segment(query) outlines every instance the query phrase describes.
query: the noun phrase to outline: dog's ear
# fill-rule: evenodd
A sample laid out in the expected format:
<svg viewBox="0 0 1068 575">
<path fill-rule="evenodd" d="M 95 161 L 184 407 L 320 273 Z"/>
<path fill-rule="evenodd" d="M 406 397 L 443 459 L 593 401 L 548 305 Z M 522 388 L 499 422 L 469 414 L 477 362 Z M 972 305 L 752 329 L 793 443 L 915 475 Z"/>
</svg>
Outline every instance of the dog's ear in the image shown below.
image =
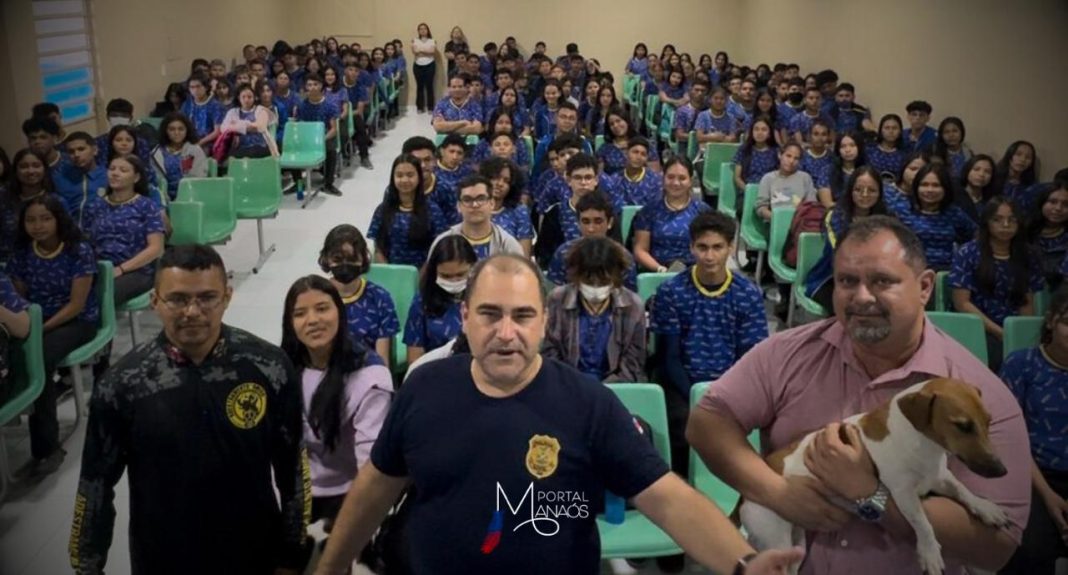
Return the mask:
<svg viewBox="0 0 1068 575">
<path fill-rule="evenodd" d="M 918 392 L 906 395 L 898 400 L 898 405 L 903 414 L 916 429 L 921 432 L 926 432 L 930 427 L 933 421 L 933 415 L 934 403 L 938 397 L 936 393 L 929 390 L 925 389 Z"/>
</svg>

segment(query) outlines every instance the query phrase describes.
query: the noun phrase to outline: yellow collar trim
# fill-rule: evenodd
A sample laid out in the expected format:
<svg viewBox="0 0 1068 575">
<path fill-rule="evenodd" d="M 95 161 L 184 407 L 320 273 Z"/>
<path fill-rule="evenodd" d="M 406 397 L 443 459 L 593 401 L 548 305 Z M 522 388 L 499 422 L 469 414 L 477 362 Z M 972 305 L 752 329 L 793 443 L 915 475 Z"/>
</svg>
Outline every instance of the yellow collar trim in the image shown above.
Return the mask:
<svg viewBox="0 0 1068 575">
<path fill-rule="evenodd" d="M 114 201 L 109 194 L 104 196 L 104 200 L 111 206 L 119 206 L 129 204 L 135 201 L 140 196 L 135 192 L 133 196 L 123 201 L 119 202 Z"/>
<path fill-rule="evenodd" d="M 360 284 L 356 291 L 352 295 L 342 298 L 343 303 L 347 305 L 354 303 L 360 299 L 364 293 L 366 288 L 367 282 L 365 278 L 360 278 Z"/>
<path fill-rule="evenodd" d="M 38 243 L 35 240 L 32 244 L 33 248 L 35 254 L 42 259 L 53 259 L 62 253 L 65 245 L 62 241 L 59 245 L 55 250 L 49 253 L 43 252 Z"/>
<path fill-rule="evenodd" d="M 640 172 L 636 178 L 632 178 L 626 173 L 626 169 L 624 169 L 624 177 L 629 181 L 633 183 L 637 183 L 642 181 L 646 174 L 646 170 L 643 166 Z"/>
<path fill-rule="evenodd" d="M 464 237 L 470 244 L 475 245 L 480 245 L 484 244 L 489 243 L 492 238 L 493 234 L 492 229 L 491 232 L 482 238 L 472 238 L 461 232 L 460 235 Z"/>
<path fill-rule="evenodd" d="M 729 268 L 726 269 L 726 278 L 722 285 L 717 289 L 715 291 L 709 290 L 702 285 L 698 278 L 698 273 L 697 266 L 695 265 L 691 267 L 691 276 L 694 284 L 699 292 L 706 297 L 721 297 L 729 288 L 733 279 L 733 275 Z"/>
</svg>

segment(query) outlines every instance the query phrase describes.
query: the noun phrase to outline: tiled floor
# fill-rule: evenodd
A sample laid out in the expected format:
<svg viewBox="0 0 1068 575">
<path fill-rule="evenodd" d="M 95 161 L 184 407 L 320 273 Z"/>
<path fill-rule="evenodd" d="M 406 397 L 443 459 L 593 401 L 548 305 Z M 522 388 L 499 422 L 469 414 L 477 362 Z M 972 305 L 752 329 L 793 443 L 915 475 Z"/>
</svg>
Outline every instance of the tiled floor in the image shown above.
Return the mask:
<svg viewBox="0 0 1068 575">
<path fill-rule="evenodd" d="M 292 196 L 287 196 L 277 219 L 265 221 L 264 227 L 267 241 L 276 243 L 277 250 L 258 275 L 247 274 L 257 260 L 256 228 L 252 221 L 240 222 L 232 240 L 220 249 L 227 266 L 238 274 L 235 280 L 235 296 L 225 316 L 226 323 L 251 331 L 270 341 L 279 342 L 281 334 L 282 301 L 289 286 L 299 276 L 319 272 L 316 261 L 323 237 L 330 228 L 341 223 L 349 223 L 365 230 L 386 186 L 391 162 L 399 153 L 404 139 L 413 135 L 431 135 L 428 114 L 417 115 L 413 111 L 402 118 L 370 149 L 375 170 L 349 168 L 339 186 L 345 194 L 340 198 L 320 195 L 303 211 Z M 65 443 L 68 455 L 61 469 L 38 484 L 14 487 L 0 509 L 0 575 L 51 575 L 71 572 L 66 553 L 85 428 L 82 424 Z M 124 477 L 116 489 L 117 516 L 107 572 L 114 575 L 130 573 L 127 533 L 128 513 L 128 491 Z M 16 468 L 28 460 L 29 443 L 26 426 L 2 429 L 12 466 Z M 130 349 L 130 331 L 124 319 L 120 318 L 120 327 L 115 346 L 116 354 Z M 142 334 L 153 335 L 158 332 L 159 323 L 151 313 L 142 313 L 139 319 Z M 63 431 L 69 431 L 74 419 L 73 399 L 60 404 L 60 421 L 66 423 Z M 642 573 L 659 573 L 651 566 Z"/>
</svg>

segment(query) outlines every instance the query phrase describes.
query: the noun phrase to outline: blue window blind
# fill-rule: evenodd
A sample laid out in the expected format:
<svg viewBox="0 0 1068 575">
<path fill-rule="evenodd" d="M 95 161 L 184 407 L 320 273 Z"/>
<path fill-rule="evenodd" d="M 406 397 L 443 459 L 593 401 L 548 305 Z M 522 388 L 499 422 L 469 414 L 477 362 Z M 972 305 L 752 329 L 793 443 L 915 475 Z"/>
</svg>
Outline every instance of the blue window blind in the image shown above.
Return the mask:
<svg viewBox="0 0 1068 575">
<path fill-rule="evenodd" d="M 72 123 L 92 118 L 94 113 L 95 82 L 94 78 L 91 40 L 85 0 L 33 0 L 32 5 L 36 38 L 36 49 L 44 100 L 57 104 L 60 108 L 64 123 Z"/>
</svg>

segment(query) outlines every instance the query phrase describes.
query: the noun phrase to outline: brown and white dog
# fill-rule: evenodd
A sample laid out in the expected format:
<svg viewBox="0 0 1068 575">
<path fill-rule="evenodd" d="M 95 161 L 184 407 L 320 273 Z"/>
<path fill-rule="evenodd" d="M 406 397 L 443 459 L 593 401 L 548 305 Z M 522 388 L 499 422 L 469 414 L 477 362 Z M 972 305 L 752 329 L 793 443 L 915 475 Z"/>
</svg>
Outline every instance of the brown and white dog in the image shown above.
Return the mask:
<svg viewBox="0 0 1068 575">
<path fill-rule="evenodd" d="M 870 412 L 848 418 L 844 422 L 856 425 L 863 442 L 875 466 L 879 479 L 886 487 L 900 512 L 916 533 L 919 566 L 929 574 L 942 574 L 944 566 L 940 545 L 921 505 L 921 497 L 933 493 L 955 499 L 986 525 L 1002 527 L 1008 523 L 1007 515 L 997 505 L 975 495 L 952 475 L 947 468 L 947 453 L 954 455 L 972 471 L 983 477 L 1000 477 L 1006 473 L 1005 467 L 993 451 L 989 438 L 990 416 L 982 404 L 979 391 L 974 387 L 958 380 L 941 378 L 918 383 L 895 395 L 889 402 Z M 750 501 L 743 501 L 739 515 L 753 545 L 756 549 L 781 548 L 805 544 L 805 533 L 769 509 Z M 812 476 L 805 464 L 804 454 L 817 431 L 766 457 L 773 469 L 785 476 Z M 852 512 L 853 504 L 842 499 L 839 504 Z"/>
</svg>

